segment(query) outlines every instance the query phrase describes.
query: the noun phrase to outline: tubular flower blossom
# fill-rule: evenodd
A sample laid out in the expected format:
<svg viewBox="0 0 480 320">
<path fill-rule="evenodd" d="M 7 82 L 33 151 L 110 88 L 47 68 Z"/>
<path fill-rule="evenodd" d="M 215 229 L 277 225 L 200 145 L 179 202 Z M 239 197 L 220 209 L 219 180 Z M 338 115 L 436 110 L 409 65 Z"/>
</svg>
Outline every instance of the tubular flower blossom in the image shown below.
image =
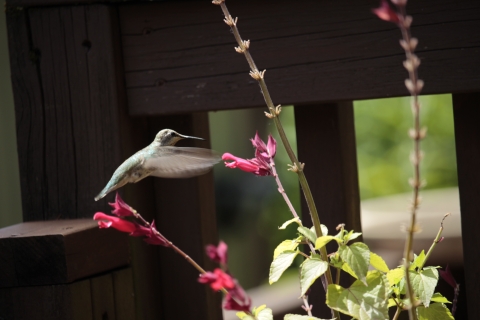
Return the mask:
<svg viewBox="0 0 480 320">
<path fill-rule="evenodd" d="M 387 21 L 398 24 L 400 20 L 398 13 L 394 11 L 386 0 L 381 0 L 380 7 L 375 9 L 372 9 L 372 12 L 379 18 L 385 21 Z"/>
<path fill-rule="evenodd" d="M 101 212 L 97 212 L 94 216 L 93 219 L 97 221 L 100 228 L 108 228 L 112 227 L 120 231 L 125 232 L 132 234 L 138 232 L 139 229 L 144 228 L 140 226 L 140 225 L 118 217 L 111 216 Z"/>
<path fill-rule="evenodd" d="M 160 235 L 156 231 L 154 222 L 152 222 L 149 228 L 142 226 L 138 224 L 119 217 L 112 216 L 101 212 L 97 212 L 92 219 L 98 221 L 99 228 L 113 228 L 123 232 L 129 233 L 130 236 L 139 237 L 145 237 L 144 241 L 150 244 L 166 246 L 167 247 L 171 245 Z"/>
<path fill-rule="evenodd" d="M 226 167 L 231 168 L 238 168 L 244 171 L 252 173 L 256 175 L 265 176 L 272 175 L 272 171 L 270 165 L 270 161 L 275 157 L 276 151 L 276 142 L 274 138 L 270 135 L 269 136 L 267 144 L 259 138 L 257 131 L 255 138 L 251 139 L 252 144 L 256 149 L 255 154 L 255 158 L 251 159 L 245 159 L 237 157 L 229 153 L 224 153 L 221 160 L 228 161 L 233 161 L 231 162 L 225 162 Z"/>
<path fill-rule="evenodd" d="M 218 291 L 224 288 L 227 290 L 235 288 L 235 283 L 232 277 L 217 267 L 212 274 L 212 272 L 208 272 L 204 274 L 200 275 L 198 280 L 200 283 L 209 284 L 212 289 Z"/>
<path fill-rule="evenodd" d="M 233 289 L 229 290 L 226 296 L 222 307 L 226 310 L 233 310 L 237 311 L 250 312 L 251 306 L 251 297 L 247 296 L 243 288 L 239 284 L 235 279 L 235 286 Z"/>
<path fill-rule="evenodd" d="M 123 201 L 118 192 L 116 193 L 115 202 L 113 203 L 109 203 L 109 205 L 113 207 L 112 213 L 115 215 L 120 217 L 125 216 L 134 216 L 136 212 L 135 210 Z"/>
<path fill-rule="evenodd" d="M 212 261 L 225 265 L 227 264 L 228 256 L 228 247 L 226 243 L 222 241 L 220 241 L 218 245 L 218 246 L 211 245 L 207 245 L 206 247 L 206 251 L 207 255 Z"/>
</svg>

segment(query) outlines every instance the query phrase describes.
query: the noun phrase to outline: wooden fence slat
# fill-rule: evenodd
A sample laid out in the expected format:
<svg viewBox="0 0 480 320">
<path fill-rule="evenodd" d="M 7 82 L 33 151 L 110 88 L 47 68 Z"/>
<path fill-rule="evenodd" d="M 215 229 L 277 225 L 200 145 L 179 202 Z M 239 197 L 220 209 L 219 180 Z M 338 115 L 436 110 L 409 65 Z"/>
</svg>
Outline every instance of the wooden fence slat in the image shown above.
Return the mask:
<svg viewBox="0 0 480 320">
<path fill-rule="evenodd" d="M 355 134 L 353 115 L 353 102 L 345 102 L 320 105 L 300 106 L 295 106 L 295 118 L 297 137 L 297 144 L 299 161 L 305 164 L 304 171 L 306 175 L 314 198 L 321 223 L 327 226 L 330 234 L 335 234 L 335 229 L 338 224 L 345 223 L 345 229 L 361 232 L 360 209 L 357 168 Z M 311 302 L 315 307 L 313 311 L 315 315 L 327 318 L 331 316 L 330 311 L 325 304 L 325 292 L 318 280 L 312 288 Z M 308 208 L 302 196 L 302 203 L 303 221 L 311 226 L 311 221 L 308 217 Z"/>
<path fill-rule="evenodd" d="M 134 320 L 136 316 L 135 315 L 135 300 L 133 279 L 132 268 L 127 268 L 117 271 L 112 274 L 115 305 L 115 310 L 116 320 Z"/>
<path fill-rule="evenodd" d="M 121 150 L 119 113 L 126 110 L 122 77 L 121 54 L 118 45 L 119 37 L 114 35 L 118 30 L 116 11 L 114 7 L 99 5 L 86 6 L 34 8 L 20 11 L 8 10 L 10 51 L 12 58 L 12 79 L 16 106 L 17 136 L 21 178 L 24 220 L 47 220 L 64 218 L 90 217 L 97 211 L 104 211 L 108 207 L 105 201 L 96 202 L 92 199 L 105 185 L 121 158 Z"/>
<path fill-rule="evenodd" d="M 480 246 L 480 240 L 478 236 L 478 227 L 480 224 L 479 207 L 480 209 L 480 173 L 479 169 L 480 157 L 480 92 L 475 93 L 453 94 L 453 102 L 458 179 L 460 197 L 461 219 L 464 260 L 466 294 L 468 307 L 468 319 L 480 319 L 480 307 L 476 298 L 480 290 L 480 275 L 477 268 L 480 264 L 480 253 L 478 249 Z"/>
<path fill-rule="evenodd" d="M 218 239 L 215 216 L 215 205 L 213 189 L 213 175 L 211 173 L 199 177 L 187 179 L 154 179 L 156 199 L 157 203 L 156 222 L 159 229 L 165 236 L 207 270 L 213 270 L 214 265 L 205 255 L 205 245 L 211 243 L 216 244 Z M 199 272 L 178 255 L 169 249 L 159 248 L 160 262 L 159 272 L 162 284 L 159 289 L 160 293 L 157 297 L 162 305 L 162 319 L 174 319 L 178 317 L 181 309 L 181 317 L 187 319 L 221 319 L 220 294 L 214 292 L 207 286 L 197 283 Z M 190 115 L 153 118 L 150 122 L 152 136 L 161 129 L 170 128 L 184 134 L 202 137 L 207 141 L 183 141 L 178 144 L 202 147 L 209 147 L 208 137 L 208 120 L 207 113 Z M 191 296 L 190 300 L 182 298 L 187 287 Z"/>
<path fill-rule="evenodd" d="M 258 67 L 266 70 L 267 83 L 276 104 L 293 105 L 409 95 L 403 84 L 405 76 L 398 67 L 405 58 L 398 41 L 401 37 L 399 30 L 392 24 L 381 21 L 370 10 L 378 5 L 378 1 L 322 1 L 308 0 L 298 3 L 286 0 L 266 0 L 261 2 L 233 1 L 228 3 L 231 14 L 239 18 L 239 27 L 243 38 L 252 40 L 251 51 Z M 147 5 L 127 4 L 119 7 L 125 63 L 125 76 L 128 93 L 129 110 L 132 115 L 156 115 L 264 106 L 257 82 L 248 75 L 248 67 L 244 57 L 234 51 L 235 39 L 223 23 L 219 8 L 200 1 L 158 2 Z M 480 1 L 424 0 L 408 2 L 408 13 L 414 17 L 412 32 L 420 41 L 416 51 L 422 62 L 422 74 L 428 75 L 423 94 L 459 92 L 479 90 L 480 22 L 477 18 L 480 14 Z M 182 20 L 178 20 L 177 12 L 181 12 Z"/>
<path fill-rule="evenodd" d="M 116 319 L 115 310 L 115 304 L 113 283 L 112 274 L 107 274 L 102 276 L 90 279 L 92 294 L 92 298 L 93 320 Z"/>
</svg>

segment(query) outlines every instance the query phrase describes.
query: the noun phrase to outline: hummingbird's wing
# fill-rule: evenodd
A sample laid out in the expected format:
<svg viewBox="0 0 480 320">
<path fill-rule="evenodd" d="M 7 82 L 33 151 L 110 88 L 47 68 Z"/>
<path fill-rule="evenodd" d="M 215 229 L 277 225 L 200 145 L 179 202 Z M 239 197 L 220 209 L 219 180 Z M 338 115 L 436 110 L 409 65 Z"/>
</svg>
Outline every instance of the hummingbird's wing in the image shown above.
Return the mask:
<svg viewBox="0 0 480 320">
<path fill-rule="evenodd" d="M 151 176 L 166 178 L 188 178 L 204 174 L 211 170 L 212 167 L 221 160 L 220 156 L 212 150 L 192 147 L 179 147 L 168 146 L 164 147 L 161 147 L 161 151 L 156 155 L 145 160 L 145 167 L 152 172 Z"/>
</svg>

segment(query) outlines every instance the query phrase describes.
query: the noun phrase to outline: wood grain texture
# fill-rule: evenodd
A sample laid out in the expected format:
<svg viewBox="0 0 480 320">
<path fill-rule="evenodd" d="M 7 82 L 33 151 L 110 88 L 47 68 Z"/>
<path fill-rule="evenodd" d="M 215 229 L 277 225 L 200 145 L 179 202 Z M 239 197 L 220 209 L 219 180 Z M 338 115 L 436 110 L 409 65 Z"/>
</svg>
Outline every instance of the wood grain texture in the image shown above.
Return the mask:
<svg viewBox="0 0 480 320">
<path fill-rule="evenodd" d="M 88 6 L 36 8 L 17 12 L 9 11 L 9 28 L 10 54 L 12 58 L 12 78 L 16 108 L 17 138 L 21 179 L 24 220 L 42 220 L 91 216 L 97 211 L 104 211 L 108 208 L 106 201 L 96 202 L 92 198 L 104 185 L 115 168 L 115 160 L 121 157 L 119 134 L 119 106 L 123 103 L 120 78 L 117 73 L 123 74 L 116 57 L 119 53 L 115 48 L 114 28 L 116 13 L 111 7 L 99 5 Z"/>
<path fill-rule="evenodd" d="M 28 222 L 0 229 L 0 245 L 2 252 L 0 263 L 0 287 L 25 286 L 68 283 L 72 281 L 127 265 L 129 260 L 127 236 L 114 230 L 100 230 L 94 220 L 58 220 L 56 221 L 48 221 Z"/>
<path fill-rule="evenodd" d="M 314 198 L 321 223 L 327 226 L 330 234 L 335 234 L 335 229 L 338 224 L 345 223 L 345 229 L 361 232 L 360 210 L 354 122 L 353 117 L 353 105 L 351 101 L 342 103 L 317 105 L 295 107 L 295 118 L 297 137 L 297 144 L 299 161 L 305 164 L 304 171 Z M 309 301 L 316 307 L 312 310 L 316 316 L 327 318 L 331 316 L 330 311 L 325 304 L 325 292 L 320 281 L 315 282 Z M 309 211 L 303 196 L 302 202 L 303 222 L 310 227 L 312 223 L 308 215 Z M 328 247 L 330 252 L 336 249 Z M 349 284 L 341 283 L 345 286 Z"/>
<path fill-rule="evenodd" d="M 132 272 L 131 268 L 124 268 L 111 273 L 67 284 L 8 288 L 0 288 L 0 318 L 7 320 L 84 320 L 99 319 L 120 320 L 125 319 L 134 320 L 133 286 L 131 279 Z M 124 298 L 129 296 L 130 300 Z"/>
<path fill-rule="evenodd" d="M 460 199 L 462 234 L 463 245 L 466 294 L 468 306 L 468 319 L 475 319 L 480 318 L 480 307 L 475 298 L 480 290 L 480 276 L 478 272 L 478 267 L 480 264 L 480 254 L 478 249 L 480 246 L 480 240 L 478 237 L 478 225 L 480 225 L 480 218 L 478 214 L 478 209 L 480 206 L 480 172 L 477 167 L 480 162 L 480 128 L 479 124 L 480 114 L 480 92 L 466 94 L 457 94 L 453 95 L 453 102 L 458 179 Z"/>
<path fill-rule="evenodd" d="M 321 1 L 309 0 L 301 2 L 265 0 L 260 2 L 242 1 L 230 1 L 228 5 L 232 15 L 239 17 L 239 27 L 243 38 L 252 40 L 251 51 L 258 67 L 267 70 L 266 80 L 275 103 L 300 105 L 321 102 L 400 96 L 409 94 L 402 84 L 407 75 L 402 66 L 404 54 L 398 43 L 400 31 L 392 24 L 381 21 L 371 13 L 371 8 L 378 6 L 378 1 Z M 256 82 L 248 76 L 248 67 L 244 57 L 234 51 L 234 37 L 223 22 L 220 8 L 201 2 L 184 1 L 158 3 L 147 5 L 127 4 L 119 8 L 130 114 L 164 114 L 263 106 L 264 102 Z M 480 6 L 479 1 L 426 0 L 409 3 L 408 11 L 414 18 L 412 34 L 419 39 L 418 54 L 423 63 L 420 70 L 422 77 L 426 82 L 424 94 L 479 90 L 480 84 Z"/>
</svg>

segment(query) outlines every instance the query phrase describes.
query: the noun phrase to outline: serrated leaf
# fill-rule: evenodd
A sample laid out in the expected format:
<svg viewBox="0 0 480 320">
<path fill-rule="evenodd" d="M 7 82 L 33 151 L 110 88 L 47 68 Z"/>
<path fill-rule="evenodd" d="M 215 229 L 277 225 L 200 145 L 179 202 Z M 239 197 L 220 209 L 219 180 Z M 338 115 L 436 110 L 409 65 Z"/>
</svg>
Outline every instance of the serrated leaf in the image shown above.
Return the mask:
<svg viewBox="0 0 480 320">
<path fill-rule="evenodd" d="M 325 235 L 327 236 L 323 236 L 316 239 L 315 244 L 315 249 L 319 249 L 326 245 L 327 244 L 332 240 L 339 240 L 333 236 Z"/>
<path fill-rule="evenodd" d="M 373 267 L 378 270 L 386 273 L 389 272 L 389 269 L 383 258 L 376 254 L 372 252 L 370 254 L 370 263 L 372 266 Z"/>
<path fill-rule="evenodd" d="M 271 267 L 270 265 L 269 283 L 271 284 L 277 281 L 281 276 L 286 269 L 290 266 L 297 255 L 299 251 L 284 251 L 275 258 L 272 262 Z"/>
<path fill-rule="evenodd" d="M 393 298 L 389 298 L 388 300 L 388 304 L 387 308 L 390 308 L 394 306 L 397 306 L 397 304 Z"/>
<path fill-rule="evenodd" d="M 303 296 L 311 285 L 312 285 L 317 278 L 324 274 L 328 267 L 328 263 L 322 260 L 318 257 L 315 256 L 311 258 L 304 261 L 301 266 L 301 296 Z"/>
<path fill-rule="evenodd" d="M 282 224 L 283 225 L 278 228 L 281 229 L 286 229 L 286 227 L 292 223 L 294 223 L 294 222 L 301 226 L 302 224 L 300 220 L 298 220 L 300 219 L 296 217 L 294 218 L 289 220 Z"/>
<path fill-rule="evenodd" d="M 423 303 L 425 307 L 429 308 L 428 307 L 438 281 L 438 270 L 434 268 L 426 268 L 420 271 L 409 271 L 413 289 Z"/>
<path fill-rule="evenodd" d="M 374 270 L 368 272 L 365 279 L 367 284 L 366 286 L 359 280 L 355 281 L 350 288 L 345 289 L 338 285 L 329 284 L 327 292 L 327 305 L 331 308 L 360 320 L 373 320 L 388 319 L 387 299 L 388 297 L 388 287 L 386 278 L 380 271 Z"/>
<path fill-rule="evenodd" d="M 299 243 L 298 239 L 294 239 L 296 240 L 285 240 L 277 246 L 275 250 L 274 249 L 274 254 L 273 258 L 275 259 L 281 253 L 285 251 L 293 251 L 298 247 Z"/>
<path fill-rule="evenodd" d="M 444 304 L 440 303 L 433 303 L 427 308 L 423 306 L 420 306 L 416 308 L 417 312 L 418 320 L 433 320 L 431 319 L 440 320 L 453 320 L 454 318 L 451 313 L 450 311 Z"/>
<path fill-rule="evenodd" d="M 273 320 L 273 314 L 271 309 L 270 308 L 266 308 L 265 304 L 263 307 L 259 312 L 258 308 L 255 313 L 255 319 L 258 320 Z"/>
<path fill-rule="evenodd" d="M 359 242 L 353 244 L 349 246 L 341 246 L 339 250 L 340 258 L 346 263 L 347 263 L 352 270 L 357 276 L 357 278 L 366 284 L 365 279 L 370 263 L 370 252 L 367 245 L 363 243 Z"/>
<path fill-rule="evenodd" d="M 425 260 L 425 253 L 423 249 L 420 254 L 417 256 L 415 256 L 414 260 L 411 264 L 409 268 L 409 270 L 413 270 L 418 267 L 422 265 L 424 265 L 423 264 Z"/>
<path fill-rule="evenodd" d="M 448 299 L 441 294 L 439 293 L 434 293 L 434 294 L 431 299 L 432 302 L 449 303 L 451 303 Z"/>
<path fill-rule="evenodd" d="M 313 243 L 315 243 L 317 237 L 316 236 L 315 232 L 305 227 L 301 226 L 300 225 L 297 229 L 298 232 L 304 236 Z"/>
<path fill-rule="evenodd" d="M 286 314 L 284 318 L 284 320 L 327 320 L 325 319 L 321 319 L 316 317 L 305 315 L 287 314 Z"/>
<path fill-rule="evenodd" d="M 346 238 L 346 241 L 350 241 L 355 239 L 362 235 L 362 233 L 350 231 Z"/>
<path fill-rule="evenodd" d="M 352 270 L 348 264 L 344 263 L 343 263 L 341 267 L 341 271 L 342 270 L 346 272 L 356 279 L 358 280 L 358 278 L 354 271 Z"/>
<path fill-rule="evenodd" d="M 399 267 L 388 271 L 386 275 L 390 286 L 391 287 L 399 283 L 403 278 L 405 274 L 403 267 Z"/>
</svg>

